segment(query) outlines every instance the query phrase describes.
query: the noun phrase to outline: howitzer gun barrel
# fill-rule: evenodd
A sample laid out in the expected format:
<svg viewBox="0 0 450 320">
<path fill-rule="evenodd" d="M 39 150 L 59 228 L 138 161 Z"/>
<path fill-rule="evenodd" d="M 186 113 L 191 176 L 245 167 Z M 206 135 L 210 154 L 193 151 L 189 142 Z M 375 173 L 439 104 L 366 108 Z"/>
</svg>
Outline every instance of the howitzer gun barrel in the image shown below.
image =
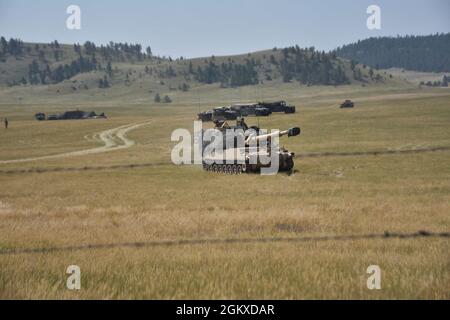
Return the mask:
<svg viewBox="0 0 450 320">
<path fill-rule="evenodd" d="M 279 137 L 287 135 L 288 137 L 295 136 L 299 135 L 301 131 L 299 127 L 293 127 L 287 130 L 271 132 L 272 133 L 257 136 L 255 135 L 251 135 L 246 139 L 245 143 L 248 145 L 251 143 L 258 142 L 262 140 L 267 140 L 272 138 L 278 135 Z"/>
</svg>

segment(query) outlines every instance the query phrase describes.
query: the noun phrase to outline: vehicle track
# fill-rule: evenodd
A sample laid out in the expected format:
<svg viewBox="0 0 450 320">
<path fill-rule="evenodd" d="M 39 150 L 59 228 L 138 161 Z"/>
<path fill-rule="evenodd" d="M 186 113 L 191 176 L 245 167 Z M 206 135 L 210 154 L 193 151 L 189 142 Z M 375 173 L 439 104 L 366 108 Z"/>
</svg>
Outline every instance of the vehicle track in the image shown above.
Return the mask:
<svg viewBox="0 0 450 320">
<path fill-rule="evenodd" d="M 446 151 L 450 151 L 450 146 L 439 146 L 437 147 L 427 147 L 410 149 L 398 150 L 379 150 L 367 151 L 345 152 L 334 152 L 312 153 L 308 153 L 296 154 L 295 157 L 298 158 L 324 157 L 335 157 L 356 156 L 360 156 L 375 155 L 373 156 L 382 155 L 405 154 L 410 154 L 430 152 Z"/>
<path fill-rule="evenodd" d="M 313 242 L 336 241 L 352 241 L 368 239 L 408 239 L 431 238 L 441 238 L 446 239 L 450 238 L 450 232 L 432 232 L 424 230 L 411 233 L 393 233 L 386 231 L 383 233 L 357 234 L 343 235 L 306 236 L 302 237 L 279 237 L 245 238 L 189 239 L 133 242 L 101 243 L 69 246 L 37 247 L 0 248 L 0 255 L 24 254 L 43 253 L 90 250 L 99 249 L 126 248 L 164 247 L 199 245 L 251 244 L 260 243 L 292 243 Z"/>
<path fill-rule="evenodd" d="M 1 160 L 0 164 L 7 164 L 20 163 L 41 160 L 53 159 L 87 155 L 108 152 L 128 148 L 134 145 L 135 141 L 127 138 L 126 135 L 129 131 L 136 129 L 142 126 L 150 124 L 153 121 L 146 120 L 106 130 L 93 135 L 93 140 L 99 141 L 103 143 L 103 146 L 82 150 L 52 155 L 35 157 L 7 160 Z M 86 135 L 85 139 L 89 139 Z"/>
<path fill-rule="evenodd" d="M 0 170 L 0 174 L 34 173 L 58 172 L 75 171 L 97 171 L 104 170 L 125 169 L 149 167 L 162 166 L 170 164 L 172 162 L 153 162 L 151 163 L 133 163 L 119 164 L 107 166 L 95 166 L 73 167 L 38 168 L 30 168 L 14 169 Z M 450 151 L 450 146 L 442 146 L 438 147 L 427 147 L 410 149 L 396 150 L 379 150 L 355 152 L 335 152 L 313 153 L 304 153 L 296 154 L 295 158 L 309 158 L 332 157 L 363 156 L 394 155 L 410 154 L 434 152 L 443 152 Z"/>
</svg>

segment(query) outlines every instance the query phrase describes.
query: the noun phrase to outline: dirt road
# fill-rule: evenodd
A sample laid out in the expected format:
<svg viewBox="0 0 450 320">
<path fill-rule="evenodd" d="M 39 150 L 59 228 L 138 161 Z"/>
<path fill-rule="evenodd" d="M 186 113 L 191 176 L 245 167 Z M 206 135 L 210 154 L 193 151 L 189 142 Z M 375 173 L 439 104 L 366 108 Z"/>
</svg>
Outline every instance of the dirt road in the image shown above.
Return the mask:
<svg viewBox="0 0 450 320">
<path fill-rule="evenodd" d="M 134 123 L 103 131 L 94 135 L 93 139 L 101 142 L 105 145 L 89 149 L 70 152 L 52 155 L 35 157 L 0 161 L 0 164 L 6 164 L 27 162 L 41 160 L 79 156 L 94 154 L 118 150 L 128 148 L 134 145 L 134 141 L 127 138 L 126 134 L 130 131 L 149 124 L 152 122 L 147 120 L 148 121 Z"/>
</svg>

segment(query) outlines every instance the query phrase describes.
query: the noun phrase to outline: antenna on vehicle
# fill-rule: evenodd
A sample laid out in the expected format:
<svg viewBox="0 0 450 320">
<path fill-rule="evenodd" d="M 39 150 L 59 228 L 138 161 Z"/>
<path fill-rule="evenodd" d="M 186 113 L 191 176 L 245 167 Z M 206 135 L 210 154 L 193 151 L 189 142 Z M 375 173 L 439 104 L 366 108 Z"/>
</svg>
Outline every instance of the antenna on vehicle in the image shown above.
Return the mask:
<svg viewBox="0 0 450 320">
<path fill-rule="evenodd" d="M 227 90 L 229 90 L 229 96 L 230 102 L 230 106 L 233 105 L 233 91 L 231 87 L 231 84 L 230 81 L 226 89 Z"/>
<path fill-rule="evenodd" d="M 199 92 L 197 91 L 198 105 L 198 113 L 202 112 L 201 111 L 200 106 L 200 99 Z"/>
<path fill-rule="evenodd" d="M 264 101 L 263 96 L 263 91 L 260 85 L 260 83 L 258 84 L 259 86 L 260 100 L 260 101 Z"/>
<path fill-rule="evenodd" d="M 242 102 L 241 97 L 241 88 L 242 87 L 238 86 L 238 95 L 239 97 L 238 98 L 239 102 Z"/>
</svg>

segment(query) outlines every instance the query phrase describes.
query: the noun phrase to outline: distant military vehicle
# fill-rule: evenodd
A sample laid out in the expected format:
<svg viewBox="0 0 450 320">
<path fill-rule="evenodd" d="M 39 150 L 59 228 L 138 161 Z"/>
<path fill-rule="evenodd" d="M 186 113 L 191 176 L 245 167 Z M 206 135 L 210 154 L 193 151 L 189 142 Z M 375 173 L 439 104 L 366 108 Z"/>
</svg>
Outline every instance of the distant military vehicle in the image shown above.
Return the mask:
<svg viewBox="0 0 450 320">
<path fill-rule="evenodd" d="M 354 107 L 354 103 L 350 100 L 345 100 L 340 106 L 340 108 L 352 108 Z"/>
<path fill-rule="evenodd" d="M 61 120 L 68 120 L 79 119 L 83 119 L 85 116 L 85 112 L 78 110 L 74 110 L 76 111 L 68 111 L 63 113 L 60 117 Z"/>
<path fill-rule="evenodd" d="M 38 112 L 40 113 L 36 113 L 35 116 L 36 120 L 41 121 L 45 120 L 46 119 L 46 115 L 44 113 Z"/>
<path fill-rule="evenodd" d="M 103 119 L 107 118 L 105 114 L 103 113 L 102 113 L 98 115 L 93 111 L 89 112 L 79 111 L 81 110 L 77 110 L 73 111 L 68 111 L 61 114 L 53 114 L 48 116 L 46 120 L 69 120 L 90 119 Z M 35 115 L 36 119 L 40 120 L 45 120 L 45 114 L 41 113 L 39 113 Z M 38 119 L 38 114 L 40 118 L 41 119 Z M 43 119 L 42 117 L 43 114 Z"/>
<path fill-rule="evenodd" d="M 105 114 L 103 113 L 99 115 L 97 115 L 94 111 L 86 112 L 78 110 L 74 110 L 76 111 L 68 111 L 63 113 L 60 117 L 63 120 L 68 120 L 87 119 L 91 119 L 106 118 Z"/>
<path fill-rule="evenodd" d="M 263 107 L 256 103 L 252 103 L 248 104 L 235 104 L 231 106 L 231 110 L 233 110 L 237 112 L 239 116 L 244 117 L 252 115 L 259 116 L 268 116 L 272 113 L 271 112 L 269 108 Z"/>
<path fill-rule="evenodd" d="M 263 117 L 268 116 L 274 112 L 295 113 L 296 110 L 294 106 L 287 105 L 285 101 L 277 101 L 273 102 L 245 103 L 234 104 L 230 106 L 219 107 L 197 114 L 198 119 L 204 122 L 218 120 L 234 120 L 238 117 L 257 116 Z"/>
<path fill-rule="evenodd" d="M 240 116 L 244 116 L 244 117 L 255 114 L 255 109 L 257 106 L 257 104 L 234 104 L 229 108 L 232 110 L 236 111 Z"/>
<path fill-rule="evenodd" d="M 270 109 L 263 107 L 258 107 L 256 108 L 255 109 L 255 115 L 258 116 L 269 116 L 272 112 L 271 113 Z"/>
<path fill-rule="evenodd" d="M 295 110 L 295 106 L 287 105 L 285 101 L 281 100 L 282 101 L 266 102 L 260 102 L 257 104 L 261 107 L 267 108 L 272 112 L 283 112 L 287 114 L 288 113 L 295 113 L 296 109 Z"/>
<path fill-rule="evenodd" d="M 213 113 L 213 111 L 209 110 L 208 111 L 202 112 L 198 114 L 198 120 L 202 120 L 200 121 L 205 122 L 212 121 Z"/>
<path fill-rule="evenodd" d="M 236 144 L 237 139 L 234 135 L 230 136 L 235 142 L 227 144 L 234 146 L 231 148 L 227 148 L 226 140 L 230 138 L 227 134 L 228 130 L 234 130 L 241 129 L 243 133 L 249 128 L 243 119 L 239 119 L 234 127 L 229 126 L 225 121 L 216 121 L 216 128 L 224 133 L 223 154 L 203 159 L 203 169 L 207 171 L 230 174 L 240 174 L 244 172 L 256 172 L 264 167 L 270 167 L 271 163 L 265 164 L 261 163 L 259 155 L 263 154 L 267 156 L 271 156 L 273 151 L 277 153 L 279 161 L 278 166 L 278 170 L 283 171 L 290 171 L 294 165 L 294 154 L 283 148 L 272 149 L 270 145 L 266 146 L 260 146 L 259 143 L 262 140 L 270 141 L 271 138 L 277 135 L 282 136 L 287 135 L 288 137 L 300 135 L 300 128 L 296 127 L 283 131 L 279 131 L 267 134 L 259 134 L 261 130 L 257 127 L 250 127 L 256 131 L 244 137 L 245 148 L 238 148 Z M 235 158 L 238 153 L 242 155 L 241 160 Z M 252 163 L 251 159 L 257 159 L 256 163 Z M 204 143 L 203 150 L 208 145 Z"/>
<path fill-rule="evenodd" d="M 239 115 L 236 111 L 232 110 L 228 107 L 218 107 L 213 109 L 213 113 L 212 118 L 214 120 L 236 120 Z"/>
<path fill-rule="evenodd" d="M 106 119 L 108 117 L 105 115 L 106 114 L 102 112 L 101 114 L 96 117 L 98 118 L 102 118 Z"/>
<path fill-rule="evenodd" d="M 60 120 L 60 116 L 58 115 L 52 114 L 51 116 L 50 114 L 47 118 L 47 120 Z"/>
</svg>

